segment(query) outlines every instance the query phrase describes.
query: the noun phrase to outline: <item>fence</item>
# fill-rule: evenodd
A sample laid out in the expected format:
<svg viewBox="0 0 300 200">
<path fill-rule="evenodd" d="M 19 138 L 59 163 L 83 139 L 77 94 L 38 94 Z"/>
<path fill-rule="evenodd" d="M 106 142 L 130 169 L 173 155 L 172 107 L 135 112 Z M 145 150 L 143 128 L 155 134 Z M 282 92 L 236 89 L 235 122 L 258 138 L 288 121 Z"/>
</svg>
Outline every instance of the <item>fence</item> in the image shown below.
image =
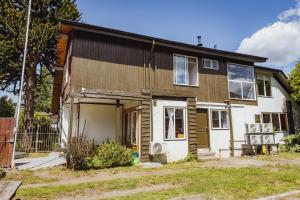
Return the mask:
<svg viewBox="0 0 300 200">
<path fill-rule="evenodd" d="M 14 137 L 13 136 L 13 131 L 15 124 L 15 119 L 13 118 L 1 118 L 0 116 L 0 155 L 1 159 L 0 160 L 1 166 L 6 167 L 10 167 L 11 163 L 12 154 L 13 148 Z"/>
<path fill-rule="evenodd" d="M 59 133 L 56 127 L 49 125 L 40 125 L 38 124 L 33 126 L 26 130 L 22 128 L 18 129 L 22 132 L 19 132 L 17 136 L 16 147 L 16 151 L 35 152 L 49 152 L 54 150 L 59 144 Z"/>
</svg>

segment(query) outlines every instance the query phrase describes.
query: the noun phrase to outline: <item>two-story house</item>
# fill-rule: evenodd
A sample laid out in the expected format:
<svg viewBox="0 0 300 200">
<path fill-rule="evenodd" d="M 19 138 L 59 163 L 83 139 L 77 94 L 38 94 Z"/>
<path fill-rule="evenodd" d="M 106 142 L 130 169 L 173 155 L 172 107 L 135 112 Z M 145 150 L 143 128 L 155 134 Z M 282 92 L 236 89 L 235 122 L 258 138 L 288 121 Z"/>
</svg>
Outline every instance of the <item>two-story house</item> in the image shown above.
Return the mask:
<svg viewBox="0 0 300 200">
<path fill-rule="evenodd" d="M 57 64 L 55 72 L 52 113 L 59 115 L 62 141 L 77 134 L 84 134 L 100 143 L 109 139 L 113 139 L 129 147 L 137 149 L 142 162 L 148 161 L 153 150 L 153 143 L 162 143 L 168 161 L 176 161 L 184 158 L 190 153 L 196 156 L 197 150 L 206 149 L 217 156 L 224 157 L 241 155 L 241 147 L 245 139 L 245 123 L 272 123 L 275 131 L 277 141 L 289 133 L 293 133 L 299 119 L 299 110 L 290 97 L 290 86 L 284 73 L 280 70 L 256 66 L 255 64 L 265 62 L 267 58 L 225 51 L 204 47 L 200 44 L 192 45 L 116 30 L 76 22 L 64 21 L 60 25 L 61 36 L 57 44 Z"/>
</svg>

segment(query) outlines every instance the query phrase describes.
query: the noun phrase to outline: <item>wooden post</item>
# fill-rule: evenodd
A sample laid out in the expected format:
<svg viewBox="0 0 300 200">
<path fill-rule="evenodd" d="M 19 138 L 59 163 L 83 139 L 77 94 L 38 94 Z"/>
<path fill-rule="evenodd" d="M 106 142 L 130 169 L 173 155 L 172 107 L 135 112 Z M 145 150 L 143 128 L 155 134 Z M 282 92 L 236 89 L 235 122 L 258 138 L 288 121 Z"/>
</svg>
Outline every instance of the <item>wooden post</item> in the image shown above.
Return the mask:
<svg viewBox="0 0 300 200">
<path fill-rule="evenodd" d="M 120 100 L 118 98 L 116 101 L 116 142 L 120 143 L 118 142 L 120 142 L 120 137 L 119 139 L 120 135 L 120 129 L 121 131 L 120 126 L 120 108 L 121 108 L 120 104 Z"/>
</svg>

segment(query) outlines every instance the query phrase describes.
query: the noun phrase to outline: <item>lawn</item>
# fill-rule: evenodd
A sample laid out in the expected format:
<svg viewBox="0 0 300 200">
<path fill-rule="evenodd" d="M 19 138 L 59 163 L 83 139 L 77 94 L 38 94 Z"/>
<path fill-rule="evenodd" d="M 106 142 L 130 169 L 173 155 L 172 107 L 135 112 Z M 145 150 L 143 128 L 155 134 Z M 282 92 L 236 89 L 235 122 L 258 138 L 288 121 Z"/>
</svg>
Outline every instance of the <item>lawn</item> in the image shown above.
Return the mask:
<svg viewBox="0 0 300 200">
<path fill-rule="evenodd" d="M 21 188 L 17 193 L 17 198 L 24 199 L 50 199 L 61 198 L 69 196 L 80 196 L 84 197 L 88 196 L 92 193 L 100 198 L 102 194 L 113 191 L 117 192 L 128 191 L 139 188 L 145 188 L 162 184 L 168 185 L 170 187 L 159 190 L 143 192 L 143 190 L 131 194 L 130 191 L 127 196 L 115 197 L 111 199 L 168 199 L 174 197 L 196 194 L 204 194 L 207 198 L 230 199 L 251 199 L 287 191 L 298 189 L 300 188 L 300 165 L 281 165 L 277 163 L 272 165 L 269 164 L 262 167 L 227 168 L 211 167 L 206 167 L 203 163 L 195 162 L 186 162 L 184 163 L 175 163 L 166 165 L 158 169 L 143 169 L 139 167 L 109 169 L 104 171 L 111 173 L 127 173 L 131 171 L 142 172 L 148 172 L 154 170 L 158 175 L 147 175 L 147 173 L 139 177 L 127 178 L 118 178 L 111 180 L 107 180 L 69 185 L 51 186 L 47 186 L 32 188 Z M 282 157 L 277 155 L 277 159 L 299 159 L 298 155 L 284 155 Z M 92 172 L 74 172 L 73 177 L 84 178 L 84 174 L 88 175 Z M 162 175 L 158 173 L 162 170 L 173 170 L 174 173 Z M 99 171 L 91 171 L 96 174 Z M 69 177 L 73 172 L 67 172 L 69 173 Z M 62 169 L 55 169 L 58 171 Z"/>
</svg>

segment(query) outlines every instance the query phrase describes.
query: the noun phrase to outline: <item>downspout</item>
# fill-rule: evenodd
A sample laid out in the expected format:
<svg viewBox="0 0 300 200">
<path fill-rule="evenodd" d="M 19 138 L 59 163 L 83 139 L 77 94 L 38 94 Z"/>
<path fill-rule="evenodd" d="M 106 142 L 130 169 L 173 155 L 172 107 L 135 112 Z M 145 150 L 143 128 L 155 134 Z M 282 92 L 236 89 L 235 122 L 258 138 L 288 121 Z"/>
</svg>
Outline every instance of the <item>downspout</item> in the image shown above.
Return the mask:
<svg viewBox="0 0 300 200">
<path fill-rule="evenodd" d="M 153 40 L 152 43 L 152 45 L 150 53 L 148 60 L 149 68 L 149 86 L 150 92 L 152 88 L 151 79 L 151 60 L 149 59 L 153 58 L 154 47 L 155 45 L 155 40 Z M 153 133 L 152 135 L 153 127 L 153 109 L 152 100 L 152 96 L 151 94 L 150 105 L 150 140 L 152 143 L 153 139 Z"/>
<path fill-rule="evenodd" d="M 234 133 L 233 132 L 232 113 L 230 100 L 225 100 L 224 102 L 227 104 L 228 108 L 229 121 L 230 125 L 229 123 L 230 129 L 230 156 L 233 157 L 234 157 L 234 135 L 233 135 Z"/>
</svg>

